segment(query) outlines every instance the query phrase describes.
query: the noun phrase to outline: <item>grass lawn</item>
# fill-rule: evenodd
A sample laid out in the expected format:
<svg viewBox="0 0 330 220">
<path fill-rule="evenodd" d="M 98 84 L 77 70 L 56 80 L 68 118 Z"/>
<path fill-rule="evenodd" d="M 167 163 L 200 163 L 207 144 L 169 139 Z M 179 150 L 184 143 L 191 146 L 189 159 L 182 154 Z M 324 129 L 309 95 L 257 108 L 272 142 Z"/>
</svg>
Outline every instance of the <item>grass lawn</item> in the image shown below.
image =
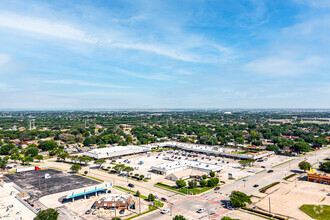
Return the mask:
<svg viewBox="0 0 330 220">
<path fill-rule="evenodd" d="M 311 217 L 311 218 L 319 220 L 328 220 L 330 215 L 330 206 L 328 205 L 317 205 L 303 204 L 299 209 L 301 210 Z"/>
<path fill-rule="evenodd" d="M 131 192 L 132 195 L 135 195 L 136 193 L 137 192 L 128 189 L 124 187 L 118 186 L 112 186 L 116 189 L 126 192 Z M 154 205 L 157 207 L 163 207 L 164 205 L 163 203 L 157 200 L 153 201 L 156 203 Z M 140 198 L 146 200 L 148 200 L 148 197 L 143 195 L 140 195 Z"/>
<path fill-rule="evenodd" d="M 274 168 L 278 166 L 282 165 L 286 163 L 290 163 L 288 162 L 292 161 L 296 159 L 292 159 L 287 161 L 286 161 L 276 165 L 272 166 L 272 168 Z"/>
<path fill-rule="evenodd" d="M 187 189 L 187 188 L 179 189 L 169 186 L 165 184 L 160 183 L 156 183 L 155 186 L 158 187 L 174 192 L 176 192 L 182 194 L 187 194 L 188 191 L 188 193 L 188 194 L 193 195 L 199 194 L 214 188 L 217 186 L 213 187 L 202 187 L 190 188 L 189 187 L 187 191 Z M 216 185 L 218 186 L 221 184 Z"/>
<path fill-rule="evenodd" d="M 104 180 L 96 178 L 97 177 L 87 176 L 86 175 L 79 173 L 76 174 L 86 177 L 87 178 L 89 178 L 100 182 L 104 182 Z"/>
</svg>

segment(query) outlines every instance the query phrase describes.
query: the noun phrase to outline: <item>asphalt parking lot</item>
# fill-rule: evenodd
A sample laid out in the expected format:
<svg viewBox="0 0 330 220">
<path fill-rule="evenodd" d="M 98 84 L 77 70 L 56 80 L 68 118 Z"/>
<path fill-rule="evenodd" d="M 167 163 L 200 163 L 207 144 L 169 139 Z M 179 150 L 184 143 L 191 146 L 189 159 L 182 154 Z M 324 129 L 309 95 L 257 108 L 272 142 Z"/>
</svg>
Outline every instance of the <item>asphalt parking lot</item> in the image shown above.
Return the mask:
<svg viewBox="0 0 330 220">
<path fill-rule="evenodd" d="M 43 170 L 23 172 L 11 174 L 6 175 L 6 179 L 7 178 L 17 184 L 17 185 L 38 198 L 47 195 L 58 193 L 75 189 L 95 185 L 100 183 L 97 181 L 77 175 L 62 172 L 57 170 L 51 169 L 45 169 Z M 45 174 L 50 174 L 51 178 L 45 180 Z"/>
</svg>

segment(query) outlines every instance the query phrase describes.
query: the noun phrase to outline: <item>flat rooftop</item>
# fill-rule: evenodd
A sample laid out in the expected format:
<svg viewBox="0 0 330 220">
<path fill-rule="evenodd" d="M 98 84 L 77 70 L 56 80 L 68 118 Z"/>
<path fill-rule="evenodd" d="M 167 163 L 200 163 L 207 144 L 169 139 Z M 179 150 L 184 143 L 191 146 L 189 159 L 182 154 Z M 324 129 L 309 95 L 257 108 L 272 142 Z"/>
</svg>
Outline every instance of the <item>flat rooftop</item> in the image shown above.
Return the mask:
<svg viewBox="0 0 330 220">
<path fill-rule="evenodd" d="M 150 147 L 131 145 L 127 145 L 129 146 L 119 146 L 111 147 L 96 149 L 87 152 L 83 152 L 85 156 L 89 156 L 93 158 L 99 159 L 104 158 L 117 157 L 125 155 L 140 153 L 147 152 L 151 150 L 151 148 Z"/>
<path fill-rule="evenodd" d="M 30 193 L 39 198 L 43 196 L 62 192 L 76 189 L 80 188 L 99 184 L 99 182 L 85 177 L 73 174 L 66 173 L 58 170 L 50 169 L 46 169 L 42 170 L 34 171 L 29 171 L 17 173 L 9 174 L 5 175 L 5 182 L 9 182 L 11 181 L 15 183 L 20 187 Z M 51 175 L 51 179 L 46 179 L 44 178 L 47 173 Z"/>
<path fill-rule="evenodd" d="M 190 169 L 188 168 L 195 169 L 201 169 L 206 170 L 219 171 L 223 169 L 224 168 L 220 165 L 218 165 L 207 163 L 196 161 L 184 160 L 186 161 L 176 161 L 168 163 L 152 166 L 151 169 L 157 169 L 166 171 L 171 170 L 173 170 L 181 168 Z"/>
</svg>

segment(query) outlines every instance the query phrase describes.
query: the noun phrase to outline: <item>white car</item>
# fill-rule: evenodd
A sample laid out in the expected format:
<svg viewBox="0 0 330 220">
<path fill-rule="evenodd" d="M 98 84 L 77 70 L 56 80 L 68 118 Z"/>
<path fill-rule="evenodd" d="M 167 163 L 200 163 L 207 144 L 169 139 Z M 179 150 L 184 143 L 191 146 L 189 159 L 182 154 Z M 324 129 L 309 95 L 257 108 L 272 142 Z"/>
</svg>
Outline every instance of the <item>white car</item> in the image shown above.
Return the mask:
<svg viewBox="0 0 330 220">
<path fill-rule="evenodd" d="M 171 211 L 169 210 L 171 209 L 163 209 L 161 212 L 161 214 L 165 214 Z"/>
<path fill-rule="evenodd" d="M 201 208 L 196 212 L 198 213 L 202 213 L 206 211 L 206 209 L 205 208 Z"/>
</svg>

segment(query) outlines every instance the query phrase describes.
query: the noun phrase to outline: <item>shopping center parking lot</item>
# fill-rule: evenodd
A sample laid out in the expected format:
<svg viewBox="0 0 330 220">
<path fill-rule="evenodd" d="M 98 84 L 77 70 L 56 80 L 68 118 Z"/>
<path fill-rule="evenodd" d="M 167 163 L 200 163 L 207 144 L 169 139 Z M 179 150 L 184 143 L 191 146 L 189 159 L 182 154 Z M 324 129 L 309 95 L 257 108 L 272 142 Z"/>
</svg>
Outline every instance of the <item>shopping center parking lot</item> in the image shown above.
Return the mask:
<svg viewBox="0 0 330 220">
<path fill-rule="evenodd" d="M 152 152 L 148 154 L 127 156 L 120 159 L 116 159 L 116 164 L 124 164 L 128 166 L 134 167 L 136 170 L 131 173 L 136 174 L 141 174 L 152 179 L 164 177 L 163 175 L 156 174 L 150 171 L 150 167 L 153 166 L 168 163 L 172 161 L 194 160 L 207 163 L 219 165 L 223 166 L 223 170 L 220 175 L 221 175 L 221 179 L 228 179 L 228 173 L 231 173 L 233 178 L 238 179 L 247 176 L 249 176 L 265 169 L 272 169 L 271 167 L 275 165 L 291 159 L 293 158 L 282 156 L 276 155 L 272 156 L 267 159 L 260 162 L 256 161 L 251 168 L 248 166 L 244 168 L 241 164 L 238 163 L 240 159 L 235 159 L 222 157 L 212 156 L 206 156 L 205 154 L 195 153 L 189 153 L 184 151 L 180 151 L 168 150 L 169 151 L 157 152 Z M 111 166 L 109 162 L 106 166 Z"/>
</svg>

